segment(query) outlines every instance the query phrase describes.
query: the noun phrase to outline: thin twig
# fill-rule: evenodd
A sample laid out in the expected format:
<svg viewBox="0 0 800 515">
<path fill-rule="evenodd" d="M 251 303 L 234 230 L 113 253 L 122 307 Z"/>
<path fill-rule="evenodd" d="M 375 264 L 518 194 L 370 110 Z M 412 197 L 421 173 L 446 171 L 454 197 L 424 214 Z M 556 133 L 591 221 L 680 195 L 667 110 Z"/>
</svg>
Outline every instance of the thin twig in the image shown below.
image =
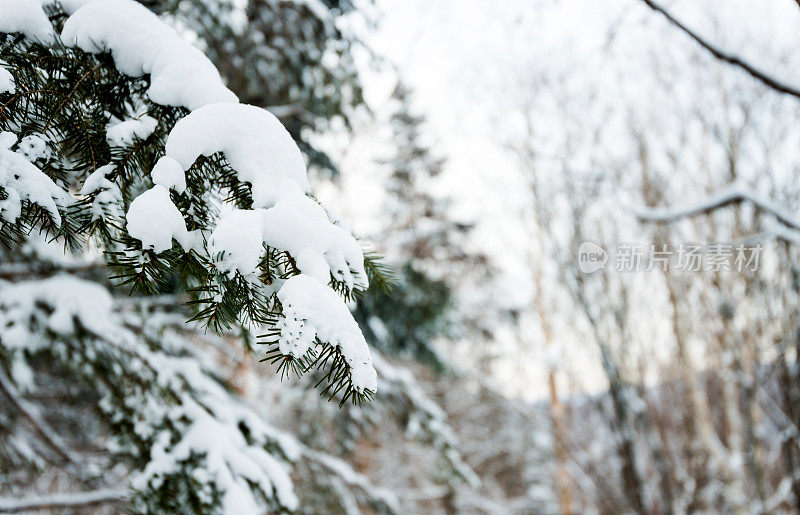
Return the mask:
<svg viewBox="0 0 800 515">
<path fill-rule="evenodd" d="M 673 16 L 663 7 L 652 0 L 642 0 L 648 7 L 664 16 L 669 22 L 689 36 L 703 48 L 715 57 L 720 60 L 741 69 L 766 86 L 778 92 L 800 98 L 800 90 L 777 79 L 758 69 L 752 65 L 735 55 L 722 50 L 714 45 L 685 25 Z M 795 0 L 797 1 L 800 6 L 800 0 Z"/>
<path fill-rule="evenodd" d="M 62 264 L 50 266 L 42 263 L 8 263 L 0 265 L 0 279 L 12 280 L 17 279 L 47 276 L 63 272 L 68 273 L 77 273 L 90 272 L 100 270 L 106 267 L 106 263 L 100 260 L 95 261 L 69 264 Z"/>
</svg>

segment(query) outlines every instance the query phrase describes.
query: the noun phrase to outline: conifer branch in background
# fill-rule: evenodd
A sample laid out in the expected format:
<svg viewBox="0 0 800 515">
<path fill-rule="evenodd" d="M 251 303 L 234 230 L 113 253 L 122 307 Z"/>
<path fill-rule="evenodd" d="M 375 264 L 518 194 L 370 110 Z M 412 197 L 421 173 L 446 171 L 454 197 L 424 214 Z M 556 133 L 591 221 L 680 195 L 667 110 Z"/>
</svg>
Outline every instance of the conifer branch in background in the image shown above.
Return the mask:
<svg viewBox="0 0 800 515">
<path fill-rule="evenodd" d="M 59 494 L 21 499 L 10 499 L 0 498 L 0 513 L 12 513 L 27 512 L 35 510 L 75 509 L 106 504 L 123 504 L 126 497 L 126 492 L 107 489 L 93 491 Z"/>
</svg>

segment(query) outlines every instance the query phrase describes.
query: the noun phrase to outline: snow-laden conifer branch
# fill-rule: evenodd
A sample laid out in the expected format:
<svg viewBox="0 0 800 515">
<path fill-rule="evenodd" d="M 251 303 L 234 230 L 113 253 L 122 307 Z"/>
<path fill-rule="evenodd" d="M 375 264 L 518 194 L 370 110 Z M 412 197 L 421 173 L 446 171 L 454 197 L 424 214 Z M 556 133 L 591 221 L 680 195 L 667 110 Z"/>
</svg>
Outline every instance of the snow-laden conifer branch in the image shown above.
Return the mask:
<svg viewBox="0 0 800 515">
<path fill-rule="evenodd" d="M 0 129 L 5 129 L 0 157 L 0 239 L 10 245 L 32 230 L 41 230 L 77 249 L 90 242 L 103 249 L 119 280 L 137 293 L 158 294 L 177 278 L 192 294 L 195 317 L 218 331 L 237 323 L 274 330 L 287 316 L 279 299 L 283 284 L 300 274 L 313 280 L 328 310 L 335 302 L 343 323 L 324 317 L 313 324 L 323 351 L 305 363 L 329 367 L 331 389 L 343 389 L 355 402 L 368 398 L 377 390 L 368 350 L 344 303 L 367 288 L 370 275 L 380 277 L 380 267 L 366 261 L 359 245 L 311 196 L 304 159 L 296 143 L 274 115 L 261 108 L 239 104 L 209 60 L 143 6 L 131 0 L 70 0 L 63 2 L 28 3 L 4 19 L 0 55 L 2 78 Z M 315 309 L 311 302 L 303 313 L 291 313 L 302 320 Z M 47 17 L 54 23 L 45 31 L 41 23 Z M 286 360 L 305 359 L 286 353 Z M 77 184 L 78 196 L 68 193 Z"/>
<path fill-rule="evenodd" d="M 311 196 L 304 157 L 286 129 L 265 109 L 239 104 L 209 60 L 144 7 L 131 0 L 63 0 L 59 2 L 19 0 L 0 4 L 0 242 L 15 250 L 35 231 L 71 249 L 101 249 L 119 282 L 149 296 L 180 291 L 195 309 L 194 320 L 220 331 L 236 326 L 278 334 L 280 359 L 323 368 L 328 374 L 327 390 L 355 402 L 371 398 L 378 386 L 367 343 L 344 303 L 366 289 L 371 279 L 385 286 L 384 268 L 371 256 L 366 260 L 356 239 Z M 316 466 L 315 473 L 345 487 L 341 494 L 392 512 L 392 500 L 343 463 L 311 450 L 273 427 L 220 383 L 188 337 L 193 331 L 168 325 L 163 303 L 145 301 L 148 317 L 128 311 L 133 302 L 115 303 L 104 289 L 73 277 L 58 275 L 48 279 L 0 284 L 0 369 L 8 374 L 7 389 L 24 409 L 38 388 L 67 381 L 103 396 L 92 416 L 112 434 L 107 451 L 94 455 L 121 465 L 132 491 L 129 501 L 132 511 L 255 513 L 295 510 L 299 504 L 290 479 L 295 466 Z M 103 269 L 99 263 L 53 266 L 79 274 Z M 92 443 L 65 438 L 64 449 L 86 450 Z M 5 279 L 21 280 L 21 265 L 7 265 Z M 51 270 L 37 266 L 27 272 L 48 274 Z M 43 373 L 50 364 L 60 373 Z"/>
<path fill-rule="evenodd" d="M 208 509 L 218 500 L 224 513 L 260 513 L 266 510 L 296 509 L 297 502 L 289 472 L 300 459 L 321 464 L 327 473 L 338 477 L 363 500 L 394 512 L 396 498 L 373 486 L 344 462 L 309 448 L 269 424 L 245 403 L 235 398 L 203 365 L 194 344 L 172 327 L 174 315 L 166 316 L 157 311 L 144 315 L 117 310 L 112 299 L 102 287 L 65 275 L 48 279 L 0 285 L 0 340 L 8 352 L 0 357 L 0 368 L 24 371 L 36 370 L 37 360 L 47 355 L 80 372 L 78 382 L 90 384 L 103 395 L 98 409 L 105 423 L 118 429 L 108 451 L 141 464 L 132 479 L 133 506 L 141 512 L 176 502 L 162 497 L 178 491 L 197 511 Z M 37 388 L 30 373 L 19 373 L 17 378 L 28 390 Z"/>
</svg>

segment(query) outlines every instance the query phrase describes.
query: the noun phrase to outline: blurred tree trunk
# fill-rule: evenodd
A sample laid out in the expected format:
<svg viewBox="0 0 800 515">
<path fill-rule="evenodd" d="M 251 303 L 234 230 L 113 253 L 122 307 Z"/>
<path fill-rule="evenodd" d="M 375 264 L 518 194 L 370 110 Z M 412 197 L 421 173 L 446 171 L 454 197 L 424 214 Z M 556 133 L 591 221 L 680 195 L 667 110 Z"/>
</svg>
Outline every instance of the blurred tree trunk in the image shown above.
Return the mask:
<svg viewBox="0 0 800 515">
<path fill-rule="evenodd" d="M 567 460 L 566 431 L 564 421 L 564 407 L 559 396 L 556 372 L 556 365 L 548 362 L 548 387 L 550 400 L 549 411 L 551 420 L 554 456 L 556 460 L 556 469 L 555 488 L 558 494 L 560 513 L 565 514 L 571 513 L 570 479 L 567 470 Z M 535 278 L 535 308 L 538 313 L 543 334 L 545 347 L 549 350 L 553 345 L 551 328 L 545 309 L 542 288 L 542 267 L 536 267 Z"/>
<path fill-rule="evenodd" d="M 647 401 L 646 391 L 644 384 L 640 383 L 637 388 L 639 397 L 645 402 L 647 408 L 636 411 L 636 421 L 645 437 L 653 458 L 654 465 L 659 477 L 659 488 L 661 495 L 661 501 L 660 512 L 666 515 L 675 512 L 673 488 L 673 482 L 674 475 L 668 462 L 663 431 L 657 431 L 658 421 L 657 413 L 652 403 Z"/>
<path fill-rule="evenodd" d="M 791 491 L 794 497 L 796 511 L 800 514 L 800 441 L 798 437 L 800 430 L 800 327 L 794 334 L 794 359 L 791 361 L 785 350 L 778 358 L 780 389 L 782 393 L 782 406 L 791 424 L 790 429 L 785 436 L 781 445 L 781 449 L 785 470 L 791 482 Z"/>
<path fill-rule="evenodd" d="M 594 314 L 586 295 L 584 277 L 578 272 L 574 275 L 576 286 L 573 290 L 577 301 L 589 323 L 600 351 L 602 368 L 609 383 L 609 389 L 614 417 L 615 432 L 618 439 L 617 450 L 621 463 L 620 477 L 624 494 L 631 509 L 639 514 L 647 513 L 644 502 L 644 484 L 636 466 L 635 429 L 631 421 L 629 402 L 626 396 L 626 386 L 621 378 L 617 364 L 610 345 L 603 334 L 600 322 Z M 605 291 L 609 291 L 608 271 L 604 271 L 600 273 L 604 280 Z M 578 224 L 573 235 L 581 241 L 581 230 Z M 617 314 L 626 312 L 622 307 L 612 310 Z M 622 328 L 617 327 L 619 334 L 624 334 Z M 619 323 L 619 317 L 613 316 L 616 322 Z M 579 223 L 580 218 L 574 220 Z"/>
<path fill-rule="evenodd" d="M 795 307 L 786 326 L 793 326 L 793 333 L 781 345 L 780 353 L 775 361 L 778 373 L 778 382 L 780 394 L 779 404 L 788 421 L 789 427 L 785 430 L 781 444 L 781 454 L 784 467 L 788 478 L 791 483 L 790 489 L 793 497 L 795 511 L 800 514 L 800 318 Z M 785 305 L 794 305 L 797 301 L 797 295 L 800 291 L 800 269 L 795 264 L 789 243 L 784 241 L 781 248 L 782 264 L 789 278 L 789 287 L 784 300 Z"/>
<path fill-rule="evenodd" d="M 567 446 L 564 408 L 558 391 L 557 374 L 557 364 L 548 363 L 547 377 L 549 396 L 549 409 L 554 456 L 556 461 L 556 474 L 554 487 L 557 493 L 560 512 L 564 514 L 572 513 L 572 505 L 570 489 L 571 480 L 567 468 Z M 551 214 L 547 207 L 545 195 L 541 190 L 535 166 L 537 154 L 533 144 L 535 132 L 533 121 L 528 115 L 526 119 L 527 138 L 522 146 L 514 149 L 523 164 L 529 168 L 529 182 L 532 205 L 533 230 L 541 231 L 538 241 L 539 259 L 550 257 L 549 251 L 543 238 L 545 236 L 552 240 Z M 543 268 L 541 263 L 536 263 L 532 255 L 528 260 L 534 276 L 534 309 L 538 315 L 540 326 L 543 336 L 545 349 L 551 350 L 555 344 L 552 335 L 552 330 L 544 294 Z"/>
</svg>

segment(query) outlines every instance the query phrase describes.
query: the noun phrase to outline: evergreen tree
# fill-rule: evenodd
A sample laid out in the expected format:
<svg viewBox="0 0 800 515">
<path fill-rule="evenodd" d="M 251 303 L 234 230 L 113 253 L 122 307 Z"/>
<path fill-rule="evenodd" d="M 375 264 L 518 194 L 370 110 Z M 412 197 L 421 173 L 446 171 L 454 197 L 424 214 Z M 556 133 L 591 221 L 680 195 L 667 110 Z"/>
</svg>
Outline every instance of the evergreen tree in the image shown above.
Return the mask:
<svg viewBox="0 0 800 515">
<path fill-rule="evenodd" d="M 381 162 L 388 167 L 386 214 L 388 222 L 385 239 L 380 242 L 380 249 L 398 270 L 398 276 L 391 297 L 382 292 L 370 292 L 357 307 L 357 317 L 374 342 L 385 350 L 420 359 L 441 370 L 445 364 L 433 345 L 437 338 L 457 338 L 455 327 L 466 327 L 458 317 L 455 277 L 465 278 L 463 274 L 487 269 L 485 257 L 478 253 L 469 254 L 464 250 L 470 226 L 453 219 L 450 213 L 450 200 L 433 192 L 434 181 L 443 169 L 444 161 L 433 154 L 424 141 L 425 117 L 413 113 L 411 90 L 400 81 L 391 96 L 391 123 L 394 154 Z"/>
<path fill-rule="evenodd" d="M 346 485 L 350 496 L 381 511 L 393 511 L 396 501 L 334 458 L 311 450 L 273 427 L 222 382 L 196 340 L 255 331 L 282 373 L 318 370 L 324 392 L 342 403 L 372 398 L 377 379 L 365 341 L 343 301 L 384 280 L 381 269 L 311 197 L 301 153 L 276 118 L 263 109 L 239 103 L 208 59 L 150 12 L 130 0 L 67 0 L 45 3 L 22 1 L 0 4 L 0 278 L 0 391 L 2 399 L 0 462 L 5 490 L 21 495 L 54 478 L 91 493 L 58 500 L 65 506 L 128 499 L 136 512 L 254 513 L 297 509 L 299 500 L 291 485 L 293 470 L 315 466 L 319 476 Z M 113 293 L 134 293 L 128 301 L 111 295 L 104 284 L 106 265 L 115 268 Z M 28 499 L 9 505 L 15 510 L 47 503 Z M 189 298 L 190 325 L 175 301 Z M 53 257 L 53 245 L 73 256 Z M 107 488 L 128 483 L 131 491 Z"/>
</svg>

